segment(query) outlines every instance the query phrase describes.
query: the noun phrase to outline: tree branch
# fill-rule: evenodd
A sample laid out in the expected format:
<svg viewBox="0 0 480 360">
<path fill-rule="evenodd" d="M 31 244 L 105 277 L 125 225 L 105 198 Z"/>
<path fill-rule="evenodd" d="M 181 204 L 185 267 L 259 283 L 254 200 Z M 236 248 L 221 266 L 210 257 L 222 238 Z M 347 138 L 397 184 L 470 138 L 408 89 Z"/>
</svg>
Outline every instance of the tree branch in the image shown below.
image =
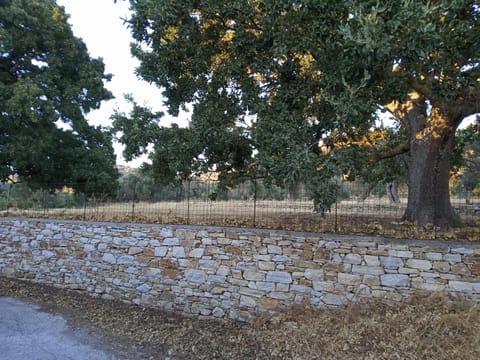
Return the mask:
<svg viewBox="0 0 480 360">
<path fill-rule="evenodd" d="M 409 141 L 406 141 L 402 143 L 391 149 L 386 150 L 381 152 L 374 152 L 370 154 L 369 159 L 374 162 L 378 162 L 379 161 L 397 156 L 407 152 L 410 150 L 410 145 Z"/>
<path fill-rule="evenodd" d="M 424 83 L 419 82 L 419 81 L 412 76 L 408 76 L 408 83 L 412 88 L 414 90 L 424 97 L 425 98 L 431 98 L 432 93 L 430 88 Z"/>
</svg>

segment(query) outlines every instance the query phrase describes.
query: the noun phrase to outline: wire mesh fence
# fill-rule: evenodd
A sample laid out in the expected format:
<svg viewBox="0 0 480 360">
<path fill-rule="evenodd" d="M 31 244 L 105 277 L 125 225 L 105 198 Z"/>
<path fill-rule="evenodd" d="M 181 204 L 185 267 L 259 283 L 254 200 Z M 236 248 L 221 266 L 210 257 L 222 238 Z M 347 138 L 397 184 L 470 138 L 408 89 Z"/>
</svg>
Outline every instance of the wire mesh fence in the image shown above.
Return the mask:
<svg viewBox="0 0 480 360">
<path fill-rule="evenodd" d="M 307 189 L 301 186 L 287 189 L 258 180 L 245 182 L 233 188 L 226 189 L 211 181 L 194 180 L 178 186 L 162 186 L 132 182 L 127 186 L 122 186 L 115 195 L 91 194 L 87 195 L 75 192 L 72 188 L 49 185 L 42 188 L 55 190 L 33 190 L 24 184 L 0 184 L 0 213 L 4 216 L 12 216 L 100 221 L 248 227 L 304 231 L 369 234 L 393 237 L 424 238 L 430 239 L 445 238 L 480 241 L 480 196 L 471 193 L 457 192 L 451 194 L 451 202 L 462 220 L 464 226 L 442 234 L 433 225 L 419 228 L 410 223 L 401 221 L 407 202 L 407 188 L 399 186 L 397 198 L 391 199 L 383 187 L 373 191 L 364 185 L 345 182 L 340 184 L 336 200 L 325 214 L 314 212 L 314 203 Z"/>
</svg>

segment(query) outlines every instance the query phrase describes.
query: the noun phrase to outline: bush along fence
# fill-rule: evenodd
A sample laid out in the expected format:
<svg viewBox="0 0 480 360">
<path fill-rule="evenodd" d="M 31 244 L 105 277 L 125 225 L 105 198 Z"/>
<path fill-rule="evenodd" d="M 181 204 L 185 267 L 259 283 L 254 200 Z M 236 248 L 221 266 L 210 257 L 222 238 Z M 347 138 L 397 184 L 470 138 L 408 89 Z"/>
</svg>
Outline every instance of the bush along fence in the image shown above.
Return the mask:
<svg viewBox="0 0 480 360">
<path fill-rule="evenodd" d="M 42 187 L 49 190 L 31 190 L 24 184 L 3 184 L 0 188 L 0 213 L 6 216 L 16 216 L 81 220 L 150 223 L 228 226 L 307 231 L 368 234 L 392 237 L 408 238 L 480 240 L 480 195 L 472 192 L 452 192 L 451 200 L 462 219 L 464 227 L 440 234 L 435 227 L 416 228 L 413 224 L 400 221 L 406 206 L 407 189 L 401 186 L 393 197 L 385 187 L 370 188 L 358 183 L 339 182 L 339 189 L 335 193 L 335 200 L 330 208 L 322 214 L 314 211 L 314 203 L 308 191 L 302 186 L 286 189 L 261 181 L 249 181 L 230 189 L 221 188 L 216 182 L 195 180 L 179 186 L 160 186 L 138 180 L 129 182 L 123 181 L 116 194 L 84 194 L 67 187 L 51 185 Z"/>
<path fill-rule="evenodd" d="M 47 284 L 69 289 L 78 289 L 94 296 L 191 314 L 244 321 L 252 321 L 260 314 L 271 314 L 296 304 L 306 303 L 321 306 L 341 306 L 363 298 L 378 298 L 390 301 L 400 301 L 416 293 L 440 292 L 476 302 L 480 302 L 480 243 L 444 241 L 391 240 L 374 237 L 245 229 L 200 227 L 196 226 L 173 226 L 2 218 L 0 222 L 0 275 Z"/>
</svg>

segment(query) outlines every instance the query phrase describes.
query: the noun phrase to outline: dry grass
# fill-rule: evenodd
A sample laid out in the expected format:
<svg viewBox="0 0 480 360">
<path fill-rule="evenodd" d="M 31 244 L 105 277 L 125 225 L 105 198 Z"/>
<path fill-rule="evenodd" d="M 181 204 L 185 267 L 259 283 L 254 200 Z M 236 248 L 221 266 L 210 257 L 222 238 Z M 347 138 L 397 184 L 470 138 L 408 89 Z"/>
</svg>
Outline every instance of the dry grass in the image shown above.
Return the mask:
<svg viewBox="0 0 480 360">
<path fill-rule="evenodd" d="M 175 202 L 166 202 L 110 203 L 84 208 L 53 209 L 34 211 L 9 210 L 9 216 L 22 216 L 80 220 L 147 223 L 250 227 L 288 230 L 363 234 L 402 238 L 431 239 L 449 239 L 473 241 L 480 241 L 480 211 L 474 211 L 479 204 L 462 205 L 459 210 L 466 226 L 443 233 L 436 232 L 432 227 L 418 228 L 411 223 L 399 222 L 405 206 L 405 201 L 399 204 L 393 204 L 388 201 L 370 198 L 364 201 L 345 200 L 333 207 L 332 211 L 323 215 L 313 212 L 313 205 L 312 201 L 267 200 L 257 201 L 254 207 L 254 200 L 208 201 L 195 200 Z"/>
<path fill-rule="evenodd" d="M 78 292 L 63 291 L 50 287 L 0 277 L 0 296 L 12 296 L 29 299 L 47 306 L 51 311 L 60 312 L 67 316 L 72 326 L 92 326 L 103 334 L 102 342 L 129 350 L 129 359 L 164 359 L 170 353 L 172 359 L 368 359 L 449 359 L 476 360 L 480 358 L 480 306 L 459 300 L 451 301 L 442 295 L 436 294 L 425 297 L 417 296 L 402 304 L 389 305 L 378 301 L 369 301 L 353 304 L 345 309 L 320 309 L 306 305 L 298 306 L 272 317 L 262 317 L 252 324 L 200 319 L 115 302 L 89 298 Z"/>
</svg>

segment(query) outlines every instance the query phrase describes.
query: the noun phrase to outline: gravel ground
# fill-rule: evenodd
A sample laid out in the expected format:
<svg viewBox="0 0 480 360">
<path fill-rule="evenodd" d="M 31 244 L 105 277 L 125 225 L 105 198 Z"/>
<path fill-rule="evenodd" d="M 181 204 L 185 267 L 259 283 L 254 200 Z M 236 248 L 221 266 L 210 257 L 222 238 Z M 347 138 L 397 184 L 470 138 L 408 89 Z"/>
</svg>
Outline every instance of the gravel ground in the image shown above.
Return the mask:
<svg viewBox="0 0 480 360">
<path fill-rule="evenodd" d="M 345 309 L 316 309 L 307 305 L 295 307 L 285 312 L 272 317 L 261 317 L 253 325 L 230 321 L 198 319 L 168 312 L 89 297 L 78 291 L 67 291 L 43 285 L 0 277 L 0 296 L 14 297 L 38 304 L 46 311 L 63 315 L 73 329 L 80 328 L 95 335 L 99 344 L 126 359 L 350 359 L 451 359 L 476 360 L 480 358 L 480 305 L 475 305 L 459 300 L 451 301 L 442 295 L 418 296 L 403 304 L 388 305 L 377 301 L 371 301 L 354 304 Z"/>
</svg>

